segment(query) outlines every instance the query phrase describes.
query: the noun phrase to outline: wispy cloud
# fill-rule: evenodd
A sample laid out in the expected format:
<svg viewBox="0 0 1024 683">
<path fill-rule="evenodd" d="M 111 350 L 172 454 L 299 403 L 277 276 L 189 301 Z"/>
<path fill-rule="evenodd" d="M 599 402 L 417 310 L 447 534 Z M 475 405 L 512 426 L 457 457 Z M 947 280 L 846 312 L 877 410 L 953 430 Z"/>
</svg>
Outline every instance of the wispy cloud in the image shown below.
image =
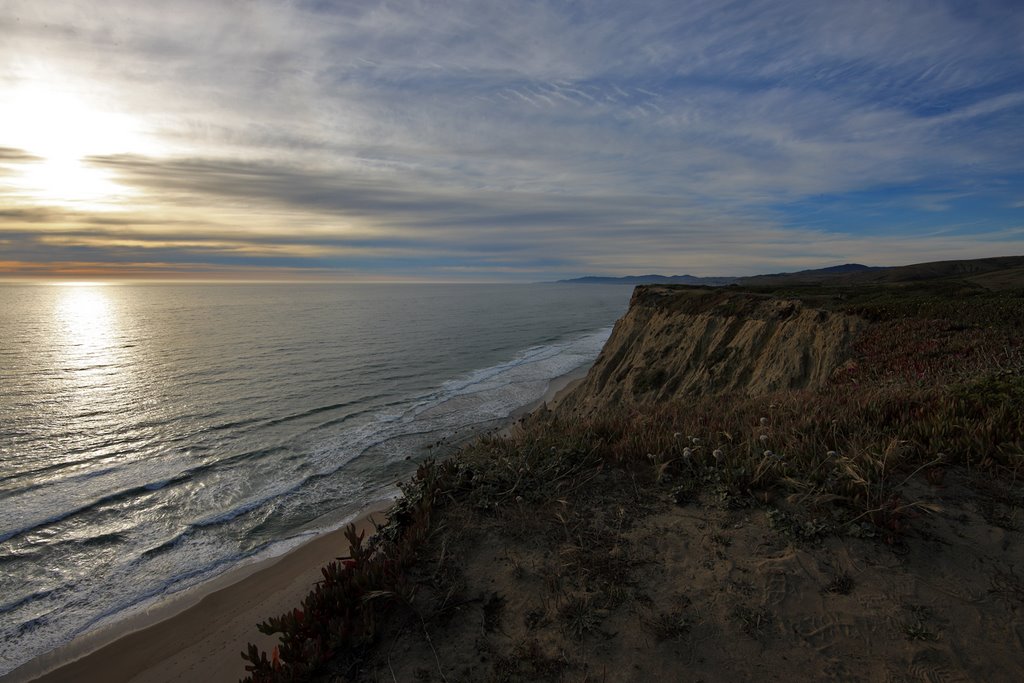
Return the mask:
<svg viewBox="0 0 1024 683">
<path fill-rule="evenodd" d="M 1024 140 L 1017 129 L 1024 113 L 1024 19 L 1011 2 L 976 5 L 918 0 L 852 3 L 785 2 L 507 3 L 172 2 L 146 5 L 125 0 L 103 3 L 12 1 L 1 19 L 0 109 L 28 87 L 69 93 L 85 106 L 135 121 L 133 143 L 91 150 L 79 163 L 125 192 L 101 211 L 84 200 L 70 203 L 16 183 L 23 171 L 46 162 L 24 139 L 0 129 L 0 235 L 10 262 L 89 262 L 188 262 L 203 270 L 223 265 L 385 275 L 541 279 L 594 272 L 739 273 L 856 260 L 884 263 L 1024 251 L 1020 237 L 998 237 L 1022 224 L 1019 207 L 1024 190 Z"/>
</svg>

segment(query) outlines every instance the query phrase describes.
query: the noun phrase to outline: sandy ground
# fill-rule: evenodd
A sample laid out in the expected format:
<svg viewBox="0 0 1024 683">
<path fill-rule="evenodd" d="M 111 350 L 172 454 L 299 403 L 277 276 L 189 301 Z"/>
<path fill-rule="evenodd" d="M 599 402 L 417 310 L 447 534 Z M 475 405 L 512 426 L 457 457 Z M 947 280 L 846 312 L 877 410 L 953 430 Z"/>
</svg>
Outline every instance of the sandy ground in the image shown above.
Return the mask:
<svg viewBox="0 0 1024 683">
<path fill-rule="evenodd" d="M 564 489 L 553 505 L 521 507 L 512 502 L 485 512 L 464 502 L 447 509 L 411 577 L 418 586 L 414 611 L 402 611 L 357 680 L 378 683 L 394 681 L 556 681 L 561 682 L 732 681 L 996 681 L 1009 683 L 1024 680 L 1024 534 L 1004 512 L 1011 511 L 960 474 L 939 488 L 916 482 L 915 495 L 942 510 L 916 519 L 903 544 L 893 548 L 877 539 L 842 538 L 772 519 L 763 509 L 733 508 L 712 497 L 676 505 L 668 490 L 635 490 L 628 474 L 605 469 Z"/>
<path fill-rule="evenodd" d="M 32 661 L 3 678 L 4 683 L 36 680 L 42 683 L 109 683 L 131 681 L 138 683 L 220 681 L 236 682 L 246 674 L 240 654 L 250 641 L 269 651 L 277 640 L 257 631 L 255 625 L 269 617 L 279 615 L 297 606 L 321 576 L 320 568 L 337 557 L 347 555 L 349 548 L 342 529 L 317 537 L 286 554 L 221 578 L 201 590 L 201 600 L 189 595 L 142 616 L 148 624 L 139 628 L 136 622 L 120 625 L 115 632 L 93 635 Z M 373 533 L 373 522 L 383 523 L 385 506 L 377 506 L 355 522 L 359 529 Z M 97 639 L 109 641 L 96 650 Z M 182 604 L 195 602 L 180 612 Z"/>
</svg>

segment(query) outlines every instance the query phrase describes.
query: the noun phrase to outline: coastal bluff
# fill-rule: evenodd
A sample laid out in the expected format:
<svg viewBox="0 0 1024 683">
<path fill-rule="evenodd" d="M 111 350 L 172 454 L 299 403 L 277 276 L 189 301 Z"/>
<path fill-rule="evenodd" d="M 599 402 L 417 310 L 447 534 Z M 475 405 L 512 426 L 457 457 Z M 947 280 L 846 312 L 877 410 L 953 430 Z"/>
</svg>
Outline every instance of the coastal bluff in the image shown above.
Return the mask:
<svg viewBox="0 0 1024 683">
<path fill-rule="evenodd" d="M 627 313 L 616 323 L 612 333 L 585 379 L 562 400 L 563 410 L 596 409 L 625 404 L 635 405 L 690 396 L 739 392 L 750 396 L 782 390 L 819 388 L 849 357 L 851 340 L 865 322 L 855 315 L 810 306 L 797 299 L 788 299 L 723 288 L 700 288 L 647 285 L 635 287 Z"/>
<path fill-rule="evenodd" d="M 1017 681 L 1024 679 L 1024 524 L 1024 417 L 1024 288 L 991 287 L 953 273 L 948 277 L 851 285 L 845 282 L 761 287 L 639 286 L 588 374 L 551 407 L 540 408 L 505 432 L 485 435 L 446 459 L 425 460 L 390 514 L 391 521 L 343 566 L 335 563 L 299 610 L 263 625 L 264 634 L 282 634 L 279 649 L 247 652 L 253 682 L 286 680 L 527 682 L 642 681 L 918 681 L 951 680 Z"/>
</svg>

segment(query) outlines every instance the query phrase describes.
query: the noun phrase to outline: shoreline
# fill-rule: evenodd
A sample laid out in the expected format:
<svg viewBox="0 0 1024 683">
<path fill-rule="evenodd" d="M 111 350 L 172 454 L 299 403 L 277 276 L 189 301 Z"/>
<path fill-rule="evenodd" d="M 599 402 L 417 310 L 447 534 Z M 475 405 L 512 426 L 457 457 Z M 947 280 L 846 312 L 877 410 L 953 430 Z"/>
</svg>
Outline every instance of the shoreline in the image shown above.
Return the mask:
<svg viewBox="0 0 1024 683">
<path fill-rule="evenodd" d="M 29 661 L 0 677 L 2 683 L 57 683 L 70 680 L 83 683 L 100 683 L 130 680 L 151 683 L 162 681 L 237 681 L 246 675 L 241 653 L 250 641 L 269 651 L 278 639 L 258 632 L 256 624 L 298 606 L 321 576 L 320 568 L 337 557 L 346 555 L 349 547 L 344 535 L 346 525 L 317 535 L 287 552 L 230 570 L 208 582 L 162 601 L 144 612 L 80 636 L 69 643 Z M 370 536 L 393 504 L 393 499 L 370 505 L 349 522 Z"/>
<path fill-rule="evenodd" d="M 565 396 L 583 381 L 593 364 L 589 363 L 579 367 L 563 375 L 553 378 L 550 382 L 547 390 L 541 398 L 514 411 L 510 414 L 509 419 L 512 425 L 516 424 L 526 416 L 543 408 L 550 410 L 555 408 Z"/>
<path fill-rule="evenodd" d="M 0 683 L 58 683 L 71 680 L 81 683 L 195 681 L 237 681 L 246 675 L 241 653 L 250 641 L 270 652 L 278 638 L 258 632 L 257 623 L 297 607 L 319 579 L 321 567 L 349 551 L 344 532 L 346 525 L 319 534 L 284 553 L 231 569 L 205 583 L 164 600 L 139 613 L 87 633 L 0 676 Z M 592 362 L 551 380 L 544 396 L 512 412 L 502 433 L 515 429 L 526 416 L 541 408 L 551 409 L 587 375 Z M 358 530 L 371 534 L 393 504 L 394 499 L 369 505 L 352 520 Z"/>
</svg>

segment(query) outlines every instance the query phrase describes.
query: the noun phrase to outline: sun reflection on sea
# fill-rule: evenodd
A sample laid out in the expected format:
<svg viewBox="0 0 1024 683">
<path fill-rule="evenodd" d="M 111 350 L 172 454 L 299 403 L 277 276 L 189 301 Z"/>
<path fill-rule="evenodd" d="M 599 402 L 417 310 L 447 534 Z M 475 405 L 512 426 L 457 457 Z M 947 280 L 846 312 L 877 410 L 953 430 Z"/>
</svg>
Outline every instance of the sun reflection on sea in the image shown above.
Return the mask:
<svg viewBox="0 0 1024 683">
<path fill-rule="evenodd" d="M 76 283 L 72 286 L 57 287 L 54 305 L 54 333 L 60 336 L 55 347 L 59 350 L 59 391 L 68 402 L 65 406 L 70 415 L 116 410 L 115 405 L 127 379 L 124 375 L 127 364 L 123 355 L 127 352 L 122 343 L 123 323 L 117 303 L 116 288 L 90 283 Z"/>
<path fill-rule="evenodd" d="M 57 305 L 57 313 L 64 339 L 64 347 L 70 357 L 77 361 L 85 361 L 86 365 L 94 366 L 110 360 L 112 337 L 116 336 L 118 322 L 115 309 L 103 286 L 82 285 L 61 287 Z M 81 363 L 74 363 L 81 368 Z"/>
</svg>

